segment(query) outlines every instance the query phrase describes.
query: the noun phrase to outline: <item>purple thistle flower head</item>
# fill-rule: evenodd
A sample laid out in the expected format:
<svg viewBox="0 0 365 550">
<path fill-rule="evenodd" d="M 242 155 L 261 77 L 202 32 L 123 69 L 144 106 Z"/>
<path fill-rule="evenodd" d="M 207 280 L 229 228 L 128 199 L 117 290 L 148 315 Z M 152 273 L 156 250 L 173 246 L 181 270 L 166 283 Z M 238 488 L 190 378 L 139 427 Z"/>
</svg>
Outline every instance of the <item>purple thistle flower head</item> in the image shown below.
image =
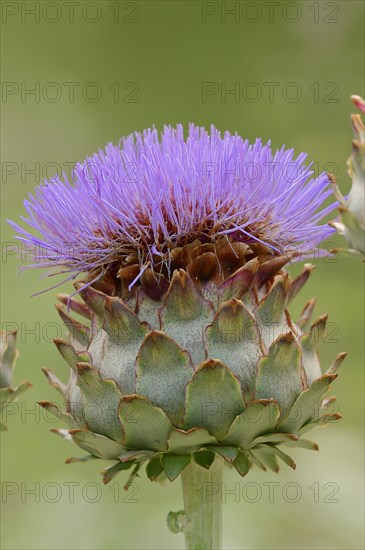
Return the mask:
<svg viewBox="0 0 365 550">
<path fill-rule="evenodd" d="M 165 127 L 160 138 L 155 128 L 123 138 L 117 146 L 111 144 L 75 167 L 72 183 L 64 175 L 45 182 L 23 203 L 29 215 L 21 218 L 31 228 L 27 230 L 10 221 L 18 233 L 18 239 L 34 246 L 36 261 L 31 267 L 60 267 L 74 276 L 82 272 L 104 271 L 116 263 L 125 264 L 131 256 L 138 258 L 139 275 L 148 267 L 157 273 L 162 266 L 169 272 L 172 250 L 198 240 L 202 243 L 241 242 L 254 245 L 260 243 L 268 247 L 274 256 L 297 250 L 301 258 L 309 254 L 334 231 L 327 224 L 321 225 L 321 221 L 337 204 L 324 208 L 323 203 L 332 192 L 326 172 L 314 179 L 311 164 L 305 165 L 307 154 L 301 153 L 295 159 L 293 149 L 271 150 L 270 142 L 263 144 L 259 138 L 253 144 L 227 132 L 222 136 L 212 125 L 210 132 L 191 124 L 186 139 L 181 125 Z"/>
</svg>

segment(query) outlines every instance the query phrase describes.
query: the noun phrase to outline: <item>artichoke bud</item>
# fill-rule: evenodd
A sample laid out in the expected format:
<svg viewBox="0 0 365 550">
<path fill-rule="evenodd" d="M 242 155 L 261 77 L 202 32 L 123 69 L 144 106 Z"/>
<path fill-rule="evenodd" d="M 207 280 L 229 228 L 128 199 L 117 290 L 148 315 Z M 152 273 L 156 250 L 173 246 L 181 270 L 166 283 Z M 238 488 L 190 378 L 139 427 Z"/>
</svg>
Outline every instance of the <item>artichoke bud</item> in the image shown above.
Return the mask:
<svg viewBox="0 0 365 550">
<path fill-rule="evenodd" d="M 0 331 L 1 344 L 0 359 L 0 380 L 1 412 L 0 431 L 6 431 L 7 427 L 5 423 L 6 412 L 8 405 L 16 400 L 31 384 L 25 381 L 20 384 L 16 387 L 12 389 L 13 372 L 19 353 L 16 347 L 16 331 Z"/>
<path fill-rule="evenodd" d="M 348 243 L 350 253 L 364 255 L 365 253 L 365 127 L 361 119 L 360 114 L 351 114 L 352 127 L 355 139 L 352 142 L 352 153 L 347 162 L 348 174 L 352 179 L 352 186 L 347 200 L 342 194 L 335 179 L 332 176 L 332 183 L 336 197 L 340 204 L 339 209 L 340 214 L 339 219 L 330 223 L 340 234 L 344 235 Z M 351 96 L 352 101 L 359 109 L 363 113 L 365 113 L 365 100 L 358 96 Z"/>
<path fill-rule="evenodd" d="M 209 244 L 198 241 L 173 249 L 170 268 L 171 276 L 146 269 L 136 284 L 131 285 L 137 268 L 134 257 L 114 268 L 96 282 L 89 283 L 94 277 L 75 285 L 83 301 L 61 294 L 57 308 L 70 333 L 69 340 L 56 340 L 56 345 L 71 369 L 68 384 L 64 385 L 48 369 L 44 371 L 51 383 L 64 397 L 67 410 L 61 411 L 57 405 L 44 401 L 39 404 L 66 423 L 68 429 L 56 430 L 60 435 L 72 440 L 89 454 L 81 458 L 69 458 L 68 462 L 102 458 L 115 463 L 103 473 L 106 484 L 121 470 L 131 469 L 130 482 L 144 462 L 150 480 L 175 479 L 192 460 L 208 470 L 217 455 L 244 476 L 252 465 L 277 471 L 279 459 L 294 469 L 296 464 L 282 447 L 300 447 L 315 450 L 319 447 L 301 436 L 309 429 L 336 421 L 340 418 L 333 405 L 333 399 L 324 398 L 345 354 L 340 354 L 326 373 L 322 373 L 318 356 L 318 347 L 325 335 L 327 317 L 323 316 L 311 324 L 314 300 L 307 302 L 298 321 L 293 322 L 286 308 L 311 275 L 312 266 L 307 263 L 295 279 L 284 270 L 291 256 L 274 256 L 265 245 L 229 242 L 226 238 Z M 86 324 L 76 319 L 74 313 L 87 319 Z"/>
</svg>

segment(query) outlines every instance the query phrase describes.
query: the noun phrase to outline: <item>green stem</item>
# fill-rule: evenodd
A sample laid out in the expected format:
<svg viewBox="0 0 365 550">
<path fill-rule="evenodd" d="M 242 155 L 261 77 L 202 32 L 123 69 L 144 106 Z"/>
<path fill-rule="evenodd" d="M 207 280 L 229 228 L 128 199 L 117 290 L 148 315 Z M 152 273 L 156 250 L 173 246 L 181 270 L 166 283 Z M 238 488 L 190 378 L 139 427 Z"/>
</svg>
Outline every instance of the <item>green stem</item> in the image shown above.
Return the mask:
<svg viewBox="0 0 365 550">
<path fill-rule="evenodd" d="M 189 466 L 184 469 L 181 475 L 182 482 L 184 506 L 186 514 L 186 519 L 184 523 L 184 530 L 186 550 L 220 550 L 222 543 L 222 512 L 221 489 L 223 470 L 223 460 L 217 457 L 214 461 L 209 470 L 204 468 L 192 461 Z"/>
</svg>

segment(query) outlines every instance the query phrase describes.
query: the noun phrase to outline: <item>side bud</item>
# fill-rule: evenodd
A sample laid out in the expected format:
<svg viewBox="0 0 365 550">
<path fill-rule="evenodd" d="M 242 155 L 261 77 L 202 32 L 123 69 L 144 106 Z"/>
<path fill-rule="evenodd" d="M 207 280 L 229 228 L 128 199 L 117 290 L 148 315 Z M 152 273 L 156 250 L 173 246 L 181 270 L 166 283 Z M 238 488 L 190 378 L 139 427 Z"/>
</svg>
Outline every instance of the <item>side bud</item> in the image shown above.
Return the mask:
<svg viewBox="0 0 365 550">
<path fill-rule="evenodd" d="M 352 142 L 352 153 L 347 162 L 349 176 L 352 178 L 352 187 L 346 200 L 342 194 L 335 179 L 332 177 L 332 183 L 336 197 L 340 204 L 339 209 L 340 215 L 338 220 L 330 222 L 330 225 L 336 229 L 340 235 L 345 236 L 349 246 L 348 252 L 352 254 L 360 255 L 364 256 L 365 252 L 365 127 L 359 114 L 352 114 L 351 117 L 353 130 L 355 138 Z M 353 103 L 365 114 L 365 100 L 359 96 L 351 96 Z"/>
<path fill-rule="evenodd" d="M 15 401 L 19 396 L 22 393 L 32 385 L 28 382 L 24 381 L 15 388 L 10 387 L 12 384 L 13 372 L 19 353 L 16 347 L 16 331 L 12 332 L 0 331 L 1 341 L 0 366 L 0 411 L 1 415 L 0 426 L 0 431 L 6 431 L 7 427 L 5 423 L 6 410 L 9 404 Z"/>
</svg>

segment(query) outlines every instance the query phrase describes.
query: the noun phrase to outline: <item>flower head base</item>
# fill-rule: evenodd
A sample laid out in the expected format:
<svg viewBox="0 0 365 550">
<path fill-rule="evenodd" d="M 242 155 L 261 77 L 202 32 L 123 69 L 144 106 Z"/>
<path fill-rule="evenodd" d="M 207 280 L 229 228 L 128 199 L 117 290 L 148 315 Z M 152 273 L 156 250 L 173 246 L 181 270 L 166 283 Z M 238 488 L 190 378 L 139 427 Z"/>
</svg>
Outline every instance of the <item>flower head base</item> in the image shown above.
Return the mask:
<svg viewBox="0 0 365 550">
<path fill-rule="evenodd" d="M 163 273 L 170 280 L 173 270 L 173 251 L 197 241 L 201 244 L 236 242 L 257 246 L 263 245 L 272 255 L 288 254 L 305 256 L 334 230 L 318 223 L 335 205 L 320 210 L 325 200 L 332 192 L 326 173 L 314 179 L 310 165 L 305 165 L 306 153 L 294 158 L 294 150 L 282 148 L 273 152 L 269 142 L 264 145 L 259 138 L 253 144 L 227 132 L 223 136 L 212 126 L 209 134 L 204 128 L 190 125 L 187 139 L 180 124 L 177 128 L 165 127 L 160 139 L 155 128 L 123 138 L 117 147 L 111 144 L 75 168 L 73 182 L 57 177 L 38 188 L 25 204 L 29 217 L 24 219 L 33 230 L 39 231 L 39 238 L 13 223 L 19 234 L 18 238 L 37 247 L 36 267 L 60 266 L 73 273 L 90 272 L 94 275 L 109 269 L 120 275 L 120 268 L 129 267 L 128 284 L 134 283 L 148 266 L 155 273 Z"/>
<path fill-rule="evenodd" d="M 279 471 L 278 459 L 295 469 L 293 459 L 281 450 L 281 446 L 318 450 L 317 444 L 302 437 L 307 430 L 340 420 L 333 397 L 325 396 L 346 354 L 339 354 L 327 372 L 322 374 L 318 356 L 318 343 L 324 339 L 327 317 L 323 315 L 311 325 L 314 300 L 308 301 L 298 321 L 293 322 L 286 308 L 308 279 L 313 267 L 308 263 L 296 280 L 283 271 L 262 281 L 257 276 L 258 261 L 254 258 L 218 286 L 212 286 L 208 300 L 184 270 L 175 270 L 166 292 L 158 299 L 151 299 L 142 288 L 138 290 L 135 305 L 80 283 L 75 283 L 83 302 L 60 294 L 57 308 L 70 333 L 70 340 L 55 340 L 58 350 L 72 369 L 67 386 L 47 369 L 43 369 L 50 383 L 65 397 L 66 412 L 53 403 L 43 400 L 40 405 L 67 425 L 68 429 L 52 430 L 88 452 L 86 456 L 68 458 L 68 463 L 100 458 L 115 462 L 103 475 L 107 484 L 118 472 L 131 469 L 128 485 L 144 463 L 150 480 L 176 479 L 189 464 L 195 463 L 209 470 L 216 458 L 223 459 L 244 477 L 252 466 Z M 88 318 L 86 326 L 73 317 L 72 312 Z M 72 314 L 65 309 L 67 303 Z"/>
</svg>

